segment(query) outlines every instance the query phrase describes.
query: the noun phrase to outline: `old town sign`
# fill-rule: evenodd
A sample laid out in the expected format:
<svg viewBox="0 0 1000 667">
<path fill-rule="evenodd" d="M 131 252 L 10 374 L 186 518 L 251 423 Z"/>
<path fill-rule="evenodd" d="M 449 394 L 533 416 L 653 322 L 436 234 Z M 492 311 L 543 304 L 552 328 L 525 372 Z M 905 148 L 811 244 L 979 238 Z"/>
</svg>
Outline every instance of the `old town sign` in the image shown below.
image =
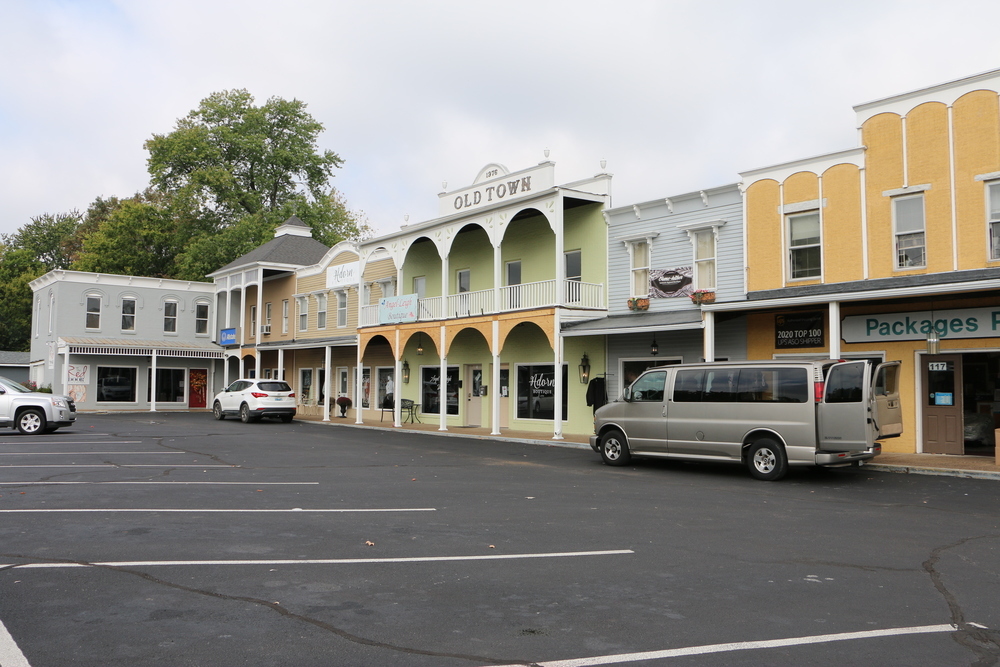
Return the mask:
<svg viewBox="0 0 1000 667">
<path fill-rule="evenodd" d="M 502 165 L 495 163 L 489 164 L 481 170 L 472 186 L 464 189 L 439 193 L 439 213 L 443 216 L 496 205 L 524 198 L 536 194 L 554 186 L 554 162 L 543 162 L 535 167 L 511 173 Z"/>
</svg>

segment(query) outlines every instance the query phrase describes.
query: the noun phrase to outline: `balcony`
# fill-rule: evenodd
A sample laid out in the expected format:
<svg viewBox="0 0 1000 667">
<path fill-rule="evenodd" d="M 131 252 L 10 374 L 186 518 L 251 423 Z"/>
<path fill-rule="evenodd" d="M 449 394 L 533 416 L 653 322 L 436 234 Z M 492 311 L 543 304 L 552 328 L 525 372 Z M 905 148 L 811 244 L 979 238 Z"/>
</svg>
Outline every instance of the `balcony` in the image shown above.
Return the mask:
<svg viewBox="0 0 1000 667">
<path fill-rule="evenodd" d="M 593 310 L 605 310 L 604 285 L 564 279 L 562 294 L 558 294 L 556 279 L 501 287 L 498 294 L 492 289 L 461 293 L 444 297 L 428 297 L 418 300 L 418 321 L 428 321 L 468 317 L 516 311 L 553 307 L 559 305 L 566 307 Z M 360 327 L 367 327 L 379 325 L 379 305 L 361 306 Z"/>
</svg>

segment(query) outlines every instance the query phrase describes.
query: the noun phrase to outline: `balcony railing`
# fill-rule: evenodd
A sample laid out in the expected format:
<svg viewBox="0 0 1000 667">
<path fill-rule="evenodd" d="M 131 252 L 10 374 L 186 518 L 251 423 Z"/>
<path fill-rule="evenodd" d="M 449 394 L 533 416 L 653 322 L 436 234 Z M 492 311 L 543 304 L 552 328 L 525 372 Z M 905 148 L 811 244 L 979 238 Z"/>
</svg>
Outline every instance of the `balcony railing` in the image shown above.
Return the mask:
<svg viewBox="0 0 1000 667">
<path fill-rule="evenodd" d="M 558 294 L 556 279 L 501 287 L 499 291 L 499 306 L 495 303 L 496 295 L 493 289 L 465 292 L 453 295 L 422 298 L 418 302 L 418 320 L 424 321 L 475 316 L 520 310 L 543 308 L 561 305 L 568 307 L 605 310 L 604 285 L 564 279 L 562 293 Z M 361 307 L 360 327 L 378 326 L 378 304 Z"/>
</svg>

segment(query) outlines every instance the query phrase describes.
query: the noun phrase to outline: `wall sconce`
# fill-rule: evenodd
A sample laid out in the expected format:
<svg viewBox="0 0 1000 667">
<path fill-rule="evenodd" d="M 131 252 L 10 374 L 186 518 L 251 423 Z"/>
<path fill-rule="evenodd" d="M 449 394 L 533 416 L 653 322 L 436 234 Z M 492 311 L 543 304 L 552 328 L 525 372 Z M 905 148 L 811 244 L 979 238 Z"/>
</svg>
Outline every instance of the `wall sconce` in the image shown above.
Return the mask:
<svg viewBox="0 0 1000 667">
<path fill-rule="evenodd" d="M 408 362 L 404 359 L 402 366 L 402 380 L 404 384 L 408 384 L 410 377 L 410 368 Z"/>
<path fill-rule="evenodd" d="M 932 321 L 931 327 L 927 335 L 926 345 L 928 354 L 932 355 L 936 355 L 940 354 L 940 340 L 939 335 L 934 326 Z"/>
<path fill-rule="evenodd" d="M 652 356 L 656 356 L 658 354 L 659 348 L 658 350 L 658 345 L 654 335 L 652 343 L 650 348 L 650 352 Z"/>
<path fill-rule="evenodd" d="M 590 373 L 591 367 L 590 367 L 588 355 L 584 352 L 579 367 L 579 379 L 582 384 L 588 384 L 590 377 Z"/>
<path fill-rule="evenodd" d="M 418 356 L 419 356 L 423 355 L 424 351 L 422 344 L 422 333 L 418 334 L 418 346 L 416 352 Z"/>
</svg>

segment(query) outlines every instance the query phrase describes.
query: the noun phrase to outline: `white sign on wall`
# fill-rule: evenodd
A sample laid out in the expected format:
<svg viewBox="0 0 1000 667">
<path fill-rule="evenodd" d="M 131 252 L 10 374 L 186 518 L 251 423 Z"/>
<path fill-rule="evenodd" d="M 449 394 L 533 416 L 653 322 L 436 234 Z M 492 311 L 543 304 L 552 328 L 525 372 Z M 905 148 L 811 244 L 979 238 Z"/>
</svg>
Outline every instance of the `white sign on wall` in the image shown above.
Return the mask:
<svg viewBox="0 0 1000 667">
<path fill-rule="evenodd" d="M 353 285 L 358 285 L 360 273 L 360 262 L 354 262 L 352 263 L 336 265 L 328 267 L 326 275 L 326 289 L 340 288 Z"/>
<path fill-rule="evenodd" d="M 842 336 L 847 343 L 882 341 L 924 340 L 933 328 L 941 339 L 951 338 L 955 339 L 1000 337 L 1000 308 L 976 308 L 970 309 L 941 310 L 852 316 L 843 319 Z"/>
</svg>

